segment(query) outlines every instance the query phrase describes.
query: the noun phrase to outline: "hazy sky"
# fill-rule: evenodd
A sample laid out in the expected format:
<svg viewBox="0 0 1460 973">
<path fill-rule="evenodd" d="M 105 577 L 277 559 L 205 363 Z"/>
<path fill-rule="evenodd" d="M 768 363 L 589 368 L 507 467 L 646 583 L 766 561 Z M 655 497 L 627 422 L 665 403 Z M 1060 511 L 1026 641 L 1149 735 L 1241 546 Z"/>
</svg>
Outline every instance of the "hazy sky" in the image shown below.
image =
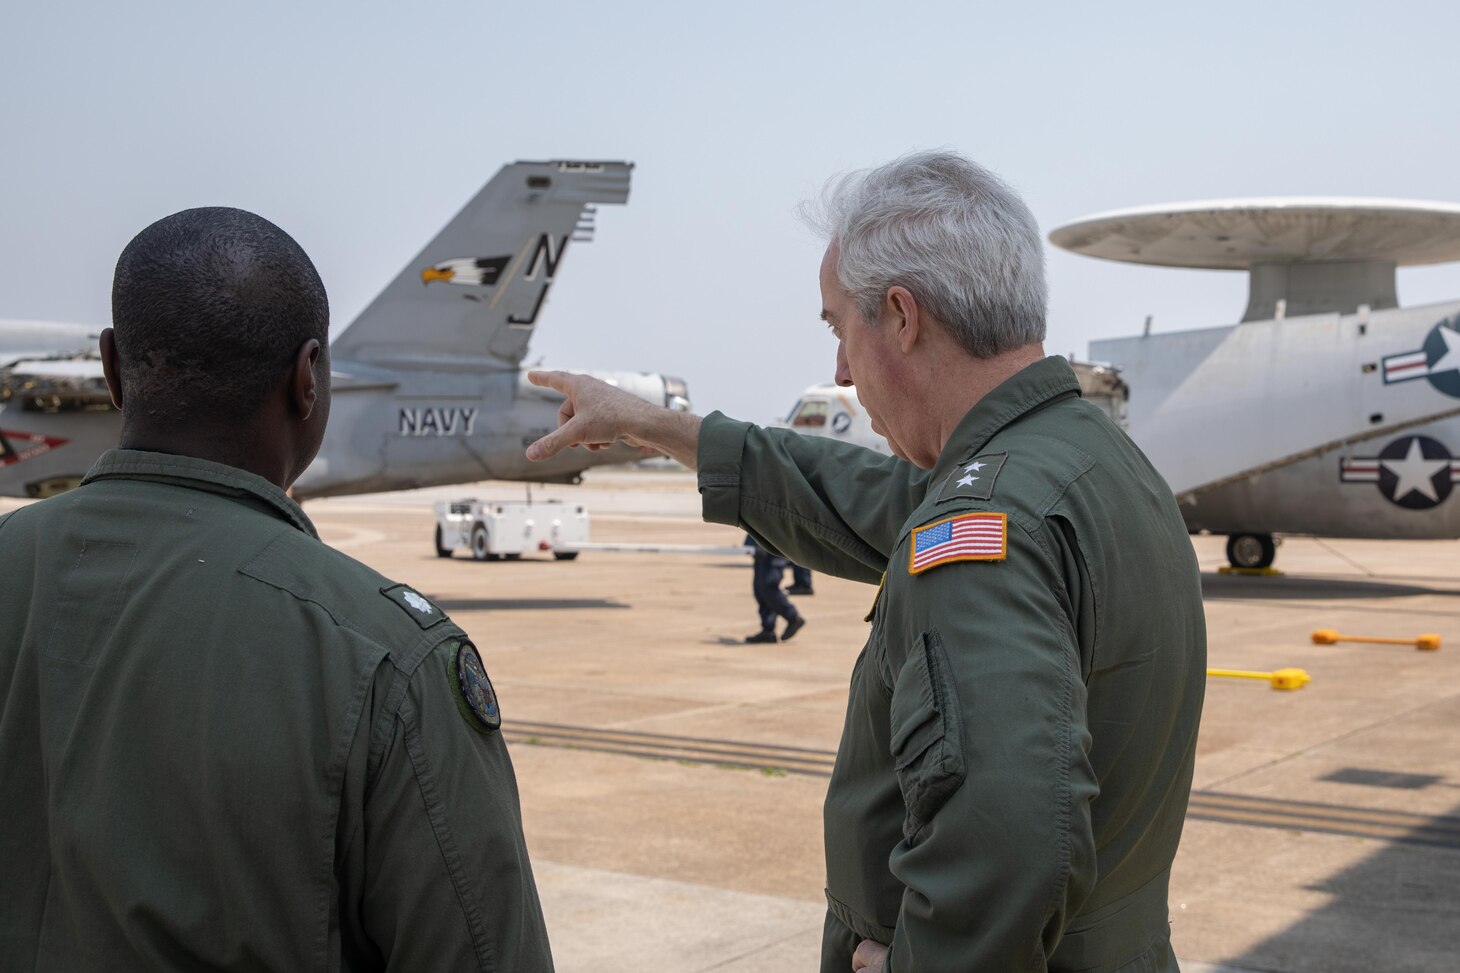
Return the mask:
<svg viewBox="0 0 1460 973">
<path fill-rule="evenodd" d="M 801 225 L 794 209 L 834 174 L 879 163 L 913 149 L 954 147 L 999 172 L 1023 193 L 1044 230 L 1096 211 L 1180 200 L 1259 195 L 1358 195 L 1460 201 L 1460 3 L 900 3 L 460 3 L 156 2 L 44 4 L 0 1 L 0 317 L 107 323 L 110 273 L 118 251 L 147 222 L 191 205 L 233 205 L 255 210 L 283 226 L 312 254 L 328 286 L 337 333 L 505 161 L 521 158 L 621 158 L 637 162 L 629 205 L 601 209 L 596 242 L 570 250 L 528 355 L 549 365 L 662 371 L 686 377 L 696 406 L 763 421 L 783 413 L 805 385 L 830 379 L 834 346 L 820 322 L 816 272 L 823 244 Z M 1088 340 L 1138 332 L 1147 313 L 1163 331 L 1234 322 L 1245 306 L 1245 274 L 1137 268 L 1049 250 L 1050 351 L 1085 353 Z M 1460 298 L 1460 264 L 1400 271 L 1402 304 Z"/>
</svg>

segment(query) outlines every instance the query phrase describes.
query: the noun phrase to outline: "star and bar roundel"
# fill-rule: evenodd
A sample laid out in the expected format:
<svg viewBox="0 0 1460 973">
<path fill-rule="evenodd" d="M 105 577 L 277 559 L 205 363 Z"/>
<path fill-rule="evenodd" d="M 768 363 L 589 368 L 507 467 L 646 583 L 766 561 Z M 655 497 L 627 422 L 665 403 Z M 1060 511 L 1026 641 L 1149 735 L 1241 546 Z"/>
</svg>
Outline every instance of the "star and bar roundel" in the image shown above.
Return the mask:
<svg viewBox="0 0 1460 973">
<path fill-rule="evenodd" d="M 1421 349 L 1385 357 L 1382 362 L 1383 380 L 1386 385 L 1426 378 L 1436 390 L 1453 397 L 1460 397 L 1460 315 L 1439 322 L 1428 334 Z"/>
<path fill-rule="evenodd" d="M 1340 460 L 1340 481 L 1346 483 L 1375 483 L 1387 500 L 1405 509 L 1425 510 L 1437 507 L 1449 497 L 1460 477 L 1460 459 L 1454 458 L 1443 444 L 1431 437 L 1412 435 L 1391 440 L 1375 457 L 1345 457 Z"/>
</svg>

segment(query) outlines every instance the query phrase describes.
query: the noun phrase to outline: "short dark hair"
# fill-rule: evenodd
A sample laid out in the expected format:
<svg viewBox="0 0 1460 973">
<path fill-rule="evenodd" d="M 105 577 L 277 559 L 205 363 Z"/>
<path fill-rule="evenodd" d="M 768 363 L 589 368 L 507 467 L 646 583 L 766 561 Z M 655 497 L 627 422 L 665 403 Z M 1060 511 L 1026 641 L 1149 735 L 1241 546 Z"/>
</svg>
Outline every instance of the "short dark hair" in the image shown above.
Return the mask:
<svg viewBox="0 0 1460 973">
<path fill-rule="evenodd" d="M 224 206 L 188 209 L 159 220 L 140 232 L 120 255 L 113 280 L 112 309 L 122 391 L 128 410 L 177 419 L 234 420 L 251 415 L 283 376 L 302 343 L 314 337 L 327 349 L 319 361 L 327 368 L 328 302 L 322 281 L 305 251 L 282 229 L 253 213 Z"/>
</svg>

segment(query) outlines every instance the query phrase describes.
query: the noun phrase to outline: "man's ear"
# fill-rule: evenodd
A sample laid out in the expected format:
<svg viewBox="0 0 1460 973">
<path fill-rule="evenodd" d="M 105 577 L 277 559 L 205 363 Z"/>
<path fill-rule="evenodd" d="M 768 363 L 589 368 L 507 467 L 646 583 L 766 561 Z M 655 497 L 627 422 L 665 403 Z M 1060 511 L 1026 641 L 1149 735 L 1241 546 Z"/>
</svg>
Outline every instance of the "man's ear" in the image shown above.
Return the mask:
<svg viewBox="0 0 1460 973">
<path fill-rule="evenodd" d="M 900 286 L 895 286 L 888 289 L 884 304 L 884 317 L 893 328 L 900 350 L 905 354 L 909 353 L 917 343 L 921 332 L 921 316 L 920 309 L 915 298 L 907 288 Z"/>
<path fill-rule="evenodd" d="M 99 345 L 104 375 L 113 405 L 120 411 L 123 407 L 123 396 L 118 355 L 113 328 L 106 328 L 101 332 Z"/>
<path fill-rule="evenodd" d="M 302 421 L 309 419 L 317 403 L 319 393 L 316 369 L 321 353 L 321 343 L 316 339 L 310 339 L 300 346 L 295 358 L 289 382 L 290 405 Z"/>
</svg>

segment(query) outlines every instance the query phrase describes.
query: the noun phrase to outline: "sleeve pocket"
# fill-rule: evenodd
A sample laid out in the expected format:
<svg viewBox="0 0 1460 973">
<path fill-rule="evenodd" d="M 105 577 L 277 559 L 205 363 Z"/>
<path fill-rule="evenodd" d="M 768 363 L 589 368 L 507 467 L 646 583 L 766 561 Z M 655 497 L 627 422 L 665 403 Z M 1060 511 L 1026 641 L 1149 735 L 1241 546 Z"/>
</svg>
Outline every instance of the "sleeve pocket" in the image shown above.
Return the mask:
<svg viewBox="0 0 1460 973">
<path fill-rule="evenodd" d="M 904 836 L 911 842 L 966 778 L 962 740 L 962 716 L 957 692 L 939 634 L 931 632 L 917 636 L 893 688 L 891 707 L 890 750 L 907 813 L 903 825 Z"/>
</svg>

